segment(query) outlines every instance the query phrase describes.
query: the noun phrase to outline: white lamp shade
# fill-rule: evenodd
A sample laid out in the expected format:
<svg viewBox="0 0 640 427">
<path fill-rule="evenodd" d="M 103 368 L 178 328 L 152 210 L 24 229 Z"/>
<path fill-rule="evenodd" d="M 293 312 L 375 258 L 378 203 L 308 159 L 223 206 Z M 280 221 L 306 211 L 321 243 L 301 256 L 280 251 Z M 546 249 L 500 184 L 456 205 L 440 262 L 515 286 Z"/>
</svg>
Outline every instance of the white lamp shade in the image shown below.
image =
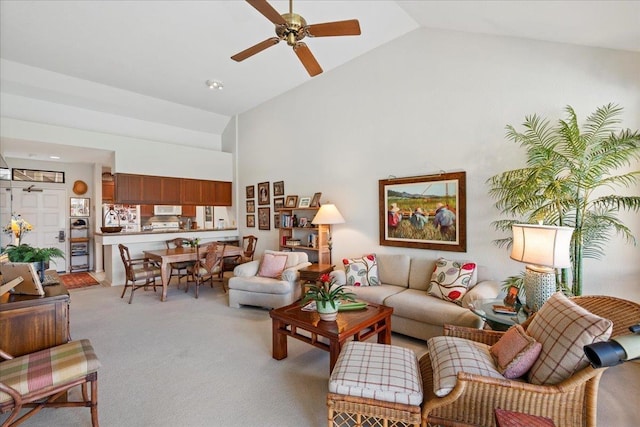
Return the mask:
<svg viewBox="0 0 640 427">
<path fill-rule="evenodd" d="M 526 224 L 515 224 L 512 226 L 513 236 L 512 251 L 510 257 L 514 260 L 535 265 L 557 268 L 563 268 L 571 266 L 570 253 L 570 245 L 572 234 L 574 229 L 570 227 L 550 226 L 546 225 Z"/>
<path fill-rule="evenodd" d="M 313 219 L 312 224 L 326 225 L 327 224 L 338 224 L 345 223 L 344 219 L 334 204 L 323 204 L 320 208 Z"/>
</svg>

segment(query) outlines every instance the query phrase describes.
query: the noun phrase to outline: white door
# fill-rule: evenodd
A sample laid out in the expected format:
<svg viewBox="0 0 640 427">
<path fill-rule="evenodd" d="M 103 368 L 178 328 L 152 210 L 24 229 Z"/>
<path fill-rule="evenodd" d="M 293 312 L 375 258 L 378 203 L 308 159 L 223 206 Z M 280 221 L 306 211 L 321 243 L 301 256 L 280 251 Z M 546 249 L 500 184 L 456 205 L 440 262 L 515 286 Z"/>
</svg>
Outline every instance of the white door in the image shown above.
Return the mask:
<svg viewBox="0 0 640 427">
<path fill-rule="evenodd" d="M 67 195 L 66 189 L 50 189 L 44 188 L 40 191 L 25 191 L 21 188 L 12 188 L 12 212 L 18 214 L 33 226 L 33 230 L 23 237 L 22 242 L 37 247 L 56 247 L 65 253 L 65 259 L 55 258 L 49 267 L 60 272 L 67 271 L 67 245 L 66 241 Z"/>
</svg>

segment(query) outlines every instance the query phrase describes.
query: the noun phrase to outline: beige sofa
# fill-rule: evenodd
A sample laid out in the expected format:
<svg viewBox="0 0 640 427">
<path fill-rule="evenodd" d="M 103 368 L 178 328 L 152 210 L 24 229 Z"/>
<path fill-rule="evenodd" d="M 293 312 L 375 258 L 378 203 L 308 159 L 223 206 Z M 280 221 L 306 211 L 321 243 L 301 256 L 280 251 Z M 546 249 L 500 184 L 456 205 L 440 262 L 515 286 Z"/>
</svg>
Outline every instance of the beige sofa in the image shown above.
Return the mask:
<svg viewBox="0 0 640 427">
<path fill-rule="evenodd" d="M 256 260 L 239 265 L 234 268 L 233 275 L 229 280 L 228 285 L 229 307 L 239 308 L 241 304 L 269 308 L 275 308 L 287 305 L 301 298 L 301 288 L 299 282 L 299 269 L 309 266 L 308 255 L 304 252 L 282 252 L 268 250 L 264 252 L 276 255 L 287 255 L 287 263 L 280 279 L 256 276 L 259 270 L 260 260 Z"/>
<path fill-rule="evenodd" d="M 496 298 L 500 291 L 500 283 L 488 279 L 486 269 L 482 267 L 476 268 L 470 289 L 462 298 L 462 306 L 429 295 L 427 291 L 436 260 L 413 257 L 401 254 L 376 254 L 378 265 L 378 274 L 381 285 L 360 287 L 346 286 L 349 291 L 355 293 L 358 299 L 393 307 L 392 331 L 424 340 L 434 336 L 442 335 L 444 324 L 481 328 L 484 321 L 467 308 L 469 303 L 480 300 Z M 336 279 L 336 284 L 346 284 L 346 277 L 344 269 L 338 269 L 331 273 Z"/>
</svg>

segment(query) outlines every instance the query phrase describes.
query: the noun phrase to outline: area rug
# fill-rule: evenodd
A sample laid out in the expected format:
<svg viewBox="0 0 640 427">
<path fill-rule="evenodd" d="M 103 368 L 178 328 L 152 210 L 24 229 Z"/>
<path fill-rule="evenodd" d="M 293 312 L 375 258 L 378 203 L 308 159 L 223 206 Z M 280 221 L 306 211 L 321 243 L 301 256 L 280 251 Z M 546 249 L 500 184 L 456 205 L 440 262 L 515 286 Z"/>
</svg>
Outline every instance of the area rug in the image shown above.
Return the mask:
<svg viewBox="0 0 640 427">
<path fill-rule="evenodd" d="M 60 279 L 67 289 L 76 289 L 99 285 L 101 284 L 90 274 L 86 272 L 81 272 L 77 273 L 72 273 L 60 275 Z"/>
</svg>

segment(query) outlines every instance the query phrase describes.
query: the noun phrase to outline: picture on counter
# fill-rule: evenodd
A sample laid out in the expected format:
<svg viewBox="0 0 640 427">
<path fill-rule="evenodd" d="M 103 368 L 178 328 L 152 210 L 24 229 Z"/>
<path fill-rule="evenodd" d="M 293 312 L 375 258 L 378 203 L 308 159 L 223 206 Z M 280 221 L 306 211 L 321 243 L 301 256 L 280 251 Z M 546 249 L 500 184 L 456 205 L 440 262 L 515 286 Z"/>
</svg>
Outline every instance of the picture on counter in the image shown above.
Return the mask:
<svg viewBox="0 0 640 427">
<path fill-rule="evenodd" d="M 315 193 L 311 200 L 310 205 L 310 207 L 320 207 L 320 201 L 322 193 L 320 192 L 316 192 L 318 193 Z"/>
<path fill-rule="evenodd" d="M 299 203 L 298 207 L 301 208 L 306 208 L 310 207 L 311 198 L 309 197 L 301 197 Z"/>
<path fill-rule="evenodd" d="M 274 197 L 277 196 L 284 196 L 284 181 L 278 181 L 273 183 L 273 193 Z"/>
<path fill-rule="evenodd" d="M 258 228 L 261 230 L 270 230 L 270 208 L 268 207 L 261 207 L 259 208 L 258 209 Z"/>
<path fill-rule="evenodd" d="M 258 183 L 258 205 L 266 205 L 270 204 L 269 182 L 265 182 L 261 183 Z"/>
<path fill-rule="evenodd" d="M 253 200 L 247 200 L 246 203 L 246 212 L 249 213 L 255 213 L 255 201 Z"/>
<path fill-rule="evenodd" d="M 287 208 L 294 208 L 297 206 L 298 196 L 296 195 L 288 195 L 286 198 L 286 202 L 285 204 Z"/>
<path fill-rule="evenodd" d="M 79 198 L 72 197 L 70 200 L 70 217 L 85 217 L 90 216 L 90 198 Z"/>
<path fill-rule="evenodd" d="M 249 227 L 255 227 L 255 215 L 246 215 L 246 226 Z"/>
<path fill-rule="evenodd" d="M 251 186 L 246 186 L 246 198 L 249 199 L 253 199 L 255 196 L 255 189 L 254 185 L 249 185 Z"/>
<path fill-rule="evenodd" d="M 274 216 L 274 228 L 280 228 L 280 215 L 279 213 L 275 213 Z"/>
<path fill-rule="evenodd" d="M 285 199 L 284 197 L 280 197 L 278 198 L 274 198 L 274 209 L 276 210 L 281 209 L 285 207 Z"/>
</svg>

